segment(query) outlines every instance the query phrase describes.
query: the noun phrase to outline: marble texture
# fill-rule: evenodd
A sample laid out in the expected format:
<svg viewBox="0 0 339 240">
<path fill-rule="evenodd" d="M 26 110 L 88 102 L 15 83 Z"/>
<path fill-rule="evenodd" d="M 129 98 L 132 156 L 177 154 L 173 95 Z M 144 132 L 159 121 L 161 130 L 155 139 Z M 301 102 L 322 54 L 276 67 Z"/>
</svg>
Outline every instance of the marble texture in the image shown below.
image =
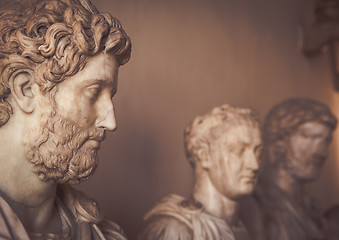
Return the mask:
<svg viewBox="0 0 339 240">
<path fill-rule="evenodd" d="M 131 43 L 118 20 L 107 13 L 100 13 L 88 0 L 37 0 L 19 1 L 13 0 L 0 7 L 0 72 L 1 76 L 0 93 L 0 138 L 2 142 L 0 149 L 0 186 L 1 207 L 0 221 L 10 223 L 0 225 L 0 235 L 12 239 L 98 239 L 126 239 L 123 231 L 115 224 L 104 219 L 95 201 L 70 186 L 88 179 L 94 172 L 98 164 L 97 152 L 106 132 L 117 129 L 112 98 L 116 92 L 119 67 L 129 61 L 131 50 Z"/>
<path fill-rule="evenodd" d="M 304 185 L 317 179 L 328 156 L 328 149 L 332 139 L 332 135 L 337 123 L 337 119 L 326 105 L 312 99 L 302 98 L 292 98 L 275 105 L 269 112 L 264 123 L 265 157 L 265 167 L 260 177 L 253 197 L 246 200 L 243 204 L 241 212 L 241 217 L 254 239 L 266 240 L 291 240 L 328 239 L 329 229 L 315 201 L 304 192 Z"/>
<path fill-rule="evenodd" d="M 302 48 L 304 53 L 308 56 L 317 55 L 325 53 L 328 53 L 330 62 L 330 67 L 332 71 L 333 86 L 336 91 L 339 91 L 339 57 L 338 53 L 339 49 L 339 45 L 338 41 L 339 35 L 339 0 L 318 0 L 314 2 L 314 20 L 313 24 L 305 29 L 304 34 L 303 40 L 303 44 Z"/>
<path fill-rule="evenodd" d="M 191 197 L 187 199 L 177 195 L 170 195 L 159 201 L 144 217 L 144 226 L 139 239 L 202 239 L 211 240 L 215 239 L 226 240 L 236 239 L 241 240 L 250 239 L 244 227 L 238 217 L 238 206 L 240 200 L 254 191 L 260 167 L 259 157 L 262 149 L 261 134 L 256 113 L 250 109 L 233 107 L 225 104 L 203 115 L 196 117 L 189 125 L 184 132 L 186 155 L 193 169 L 195 177 L 195 181 Z"/>
</svg>

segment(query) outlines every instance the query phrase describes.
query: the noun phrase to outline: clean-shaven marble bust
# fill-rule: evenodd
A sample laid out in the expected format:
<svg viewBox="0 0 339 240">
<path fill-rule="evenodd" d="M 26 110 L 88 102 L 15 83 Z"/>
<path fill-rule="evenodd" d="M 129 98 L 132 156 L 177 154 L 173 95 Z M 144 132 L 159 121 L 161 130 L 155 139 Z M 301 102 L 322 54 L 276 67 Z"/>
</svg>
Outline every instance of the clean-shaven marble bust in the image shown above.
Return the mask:
<svg viewBox="0 0 339 240">
<path fill-rule="evenodd" d="M 257 116 L 251 109 L 233 107 L 228 105 L 224 105 L 215 108 L 211 111 L 195 118 L 185 131 L 185 145 L 187 157 L 193 169 L 195 177 L 195 182 L 191 198 L 186 199 L 177 195 L 169 195 L 160 201 L 146 214 L 144 226 L 139 239 L 146 240 L 150 239 L 167 240 L 179 239 L 188 240 L 235 240 L 249 240 L 246 230 L 238 219 L 238 209 L 239 201 L 253 192 L 255 187 L 258 173 L 260 166 L 259 157 L 262 149 L 261 134 Z"/>
<path fill-rule="evenodd" d="M 116 124 L 112 99 L 117 89 L 118 68 L 129 60 L 131 49 L 131 42 L 117 19 L 106 13 L 99 13 L 88 0 L 13 0 L 0 8 L 0 158 L 0 238 L 21 240 L 38 239 L 125 239 L 125 235 L 115 223 L 105 220 L 95 202 L 84 194 L 74 189 L 71 185 L 88 179 L 94 172 L 98 164 L 97 153 L 106 131 L 114 131 Z"/>
</svg>

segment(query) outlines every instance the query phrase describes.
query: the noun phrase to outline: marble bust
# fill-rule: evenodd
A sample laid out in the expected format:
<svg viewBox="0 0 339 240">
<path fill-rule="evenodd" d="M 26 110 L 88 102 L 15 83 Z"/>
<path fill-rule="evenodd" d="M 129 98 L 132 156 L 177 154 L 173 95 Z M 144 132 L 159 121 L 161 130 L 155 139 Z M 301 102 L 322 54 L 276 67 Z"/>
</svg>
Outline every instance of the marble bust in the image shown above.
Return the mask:
<svg viewBox="0 0 339 240">
<path fill-rule="evenodd" d="M 107 13 L 99 13 L 89 0 L 12 0 L 0 8 L 0 164 L 0 239 L 14 239 L 18 240 L 39 239 L 126 239 L 120 227 L 112 222 L 104 219 L 95 201 L 91 199 L 81 192 L 74 189 L 71 185 L 88 179 L 94 172 L 98 164 L 97 153 L 106 131 L 113 131 L 116 127 L 112 98 L 117 89 L 118 68 L 130 59 L 131 43 L 118 20 Z"/>
<path fill-rule="evenodd" d="M 256 207 L 258 215 L 247 215 L 242 218 L 253 238 L 263 240 L 307 240 L 312 239 L 316 240 L 327 239 L 328 229 L 322 216 L 314 200 L 305 194 L 303 189 L 304 185 L 317 179 L 328 156 L 328 148 L 332 139 L 332 134 L 336 127 L 337 121 L 335 117 L 327 106 L 313 99 L 301 98 L 292 98 L 279 103 L 270 110 L 266 118 L 264 125 L 265 155 L 266 164 L 260 177 L 253 197 L 247 201 L 253 211 Z"/>
<path fill-rule="evenodd" d="M 249 239 L 246 231 L 238 217 L 238 203 L 245 196 L 251 194 L 254 190 L 260 165 L 259 158 L 262 149 L 261 134 L 257 116 L 251 109 L 233 107 L 228 105 L 222 105 L 203 115 L 196 117 L 184 132 L 186 155 L 195 175 L 195 181 L 192 196 L 187 199 L 177 195 L 169 195 L 158 202 L 144 217 L 144 226 L 139 238 L 143 240 L 154 239 L 170 240 L 174 239 L 215 240 L 231 240 L 235 239 L 242 240 Z"/>
</svg>

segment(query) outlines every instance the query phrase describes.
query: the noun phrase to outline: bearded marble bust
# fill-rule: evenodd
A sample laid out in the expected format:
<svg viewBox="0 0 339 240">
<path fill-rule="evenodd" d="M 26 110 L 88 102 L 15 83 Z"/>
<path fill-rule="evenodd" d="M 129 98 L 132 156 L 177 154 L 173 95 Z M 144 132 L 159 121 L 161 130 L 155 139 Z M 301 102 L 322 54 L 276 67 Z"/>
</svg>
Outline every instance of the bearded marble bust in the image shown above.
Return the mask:
<svg viewBox="0 0 339 240">
<path fill-rule="evenodd" d="M 250 240 L 247 232 L 238 216 L 238 206 L 241 199 L 251 194 L 254 190 L 260 166 L 259 156 L 262 148 L 260 127 L 256 113 L 250 109 L 233 107 L 225 104 L 203 115 L 196 117 L 185 130 L 185 147 L 187 157 L 194 171 L 195 181 L 191 197 L 187 198 L 172 194 L 159 201 L 144 217 L 144 226 L 139 239 L 146 240 L 152 239 L 165 240 L 179 239 L 192 240 Z"/>
<path fill-rule="evenodd" d="M 111 131 L 116 128 L 116 124 L 112 99 L 117 89 L 118 68 L 129 60 L 131 49 L 131 43 L 118 20 L 107 13 L 99 13 L 88 0 L 13 0 L 0 8 L 0 144 L 0 238 L 21 240 L 36 239 L 125 239 L 124 233 L 115 223 L 105 220 L 95 202 L 84 194 L 74 189 L 71 185 L 88 179 L 94 172 L 98 164 L 97 153 L 106 131 Z"/>
<path fill-rule="evenodd" d="M 244 205 L 250 205 L 244 213 L 242 218 L 246 224 L 253 239 L 264 240 L 307 240 L 311 239 L 318 240 L 328 239 L 328 227 L 314 200 L 303 191 L 304 185 L 317 179 L 328 156 L 328 151 L 332 136 L 337 124 L 337 119 L 326 105 L 313 99 L 303 98 L 290 98 L 276 105 L 269 111 L 264 124 L 264 130 L 266 165 L 261 175 L 253 198 Z M 254 212 L 255 208 L 257 213 L 251 215 L 247 212 Z"/>
</svg>

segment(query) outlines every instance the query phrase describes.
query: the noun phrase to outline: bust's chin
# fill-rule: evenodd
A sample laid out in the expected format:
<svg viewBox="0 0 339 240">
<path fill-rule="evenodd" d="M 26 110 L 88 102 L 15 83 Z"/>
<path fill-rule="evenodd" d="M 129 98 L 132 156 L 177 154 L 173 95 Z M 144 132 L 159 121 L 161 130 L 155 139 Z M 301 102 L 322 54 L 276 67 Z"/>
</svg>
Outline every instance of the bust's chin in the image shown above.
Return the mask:
<svg viewBox="0 0 339 240">
<path fill-rule="evenodd" d="M 98 163 L 97 155 L 97 151 L 91 148 L 88 148 L 84 151 L 78 151 L 76 155 L 69 159 L 68 162 L 60 163 L 58 169 L 53 169 L 46 167 L 50 164 L 45 163 L 38 165 L 33 165 L 33 171 L 39 176 L 40 180 L 48 182 L 57 183 L 64 183 L 77 184 L 88 179 L 89 177 L 93 175 L 97 167 Z M 66 171 L 59 171 L 59 169 L 65 169 L 66 167 Z"/>
<path fill-rule="evenodd" d="M 300 170 L 298 171 L 290 171 L 290 175 L 297 181 L 302 183 L 306 183 L 314 181 L 319 177 L 321 170 L 321 168 L 316 167 L 312 167 L 314 168 Z"/>
</svg>

